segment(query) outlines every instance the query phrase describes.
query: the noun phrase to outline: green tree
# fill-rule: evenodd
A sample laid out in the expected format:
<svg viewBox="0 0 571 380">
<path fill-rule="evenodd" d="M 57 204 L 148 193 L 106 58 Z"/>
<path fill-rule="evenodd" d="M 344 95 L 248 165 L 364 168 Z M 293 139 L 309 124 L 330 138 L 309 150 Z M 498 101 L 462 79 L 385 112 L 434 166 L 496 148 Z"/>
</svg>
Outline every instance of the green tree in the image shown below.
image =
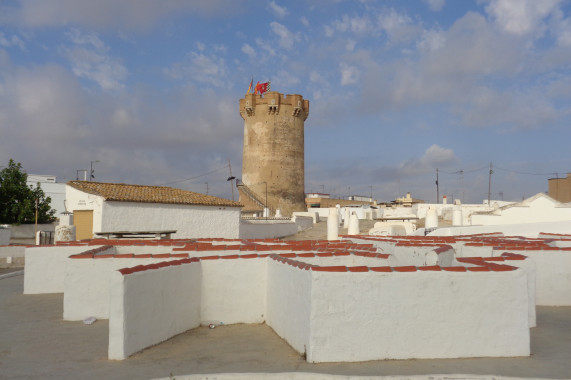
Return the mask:
<svg viewBox="0 0 571 380">
<path fill-rule="evenodd" d="M 35 223 L 36 205 L 38 213 L 38 223 L 49 223 L 55 220 L 54 216 L 55 210 L 50 207 L 51 197 L 46 197 L 38 182 L 35 188 L 27 185 L 27 175 L 22 169 L 21 163 L 15 163 L 11 158 L 7 167 L 0 171 L 0 223 L 13 224 L 24 224 Z"/>
</svg>

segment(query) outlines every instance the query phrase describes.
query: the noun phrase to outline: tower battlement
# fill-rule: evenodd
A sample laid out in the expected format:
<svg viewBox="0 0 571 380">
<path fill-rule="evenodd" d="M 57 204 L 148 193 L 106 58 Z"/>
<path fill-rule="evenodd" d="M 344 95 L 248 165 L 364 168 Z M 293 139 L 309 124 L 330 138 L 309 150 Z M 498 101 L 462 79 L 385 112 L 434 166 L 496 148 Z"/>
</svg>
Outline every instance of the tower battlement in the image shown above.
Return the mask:
<svg viewBox="0 0 571 380">
<path fill-rule="evenodd" d="M 249 117 L 254 116 L 257 112 L 261 112 L 265 114 L 281 114 L 299 117 L 304 121 L 306 120 L 309 114 L 309 100 L 303 99 L 303 96 L 296 94 L 289 94 L 285 95 L 278 92 L 271 91 L 264 94 L 264 96 L 257 94 L 246 94 L 244 98 L 240 99 L 239 109 L 241 117 L 245 120 Z"/>
</svg>

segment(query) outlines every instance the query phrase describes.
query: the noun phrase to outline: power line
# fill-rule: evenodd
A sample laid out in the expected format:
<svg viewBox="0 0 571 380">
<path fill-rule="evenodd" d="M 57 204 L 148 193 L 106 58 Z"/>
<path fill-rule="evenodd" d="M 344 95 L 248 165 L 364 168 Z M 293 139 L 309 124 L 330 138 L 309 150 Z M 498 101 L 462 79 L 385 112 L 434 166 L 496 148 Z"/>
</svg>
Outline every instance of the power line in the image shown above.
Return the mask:
<svg viewBox="0 0 571 380">
<path fill-rule="evenodd" d="M 484 170 L 488 168 L 488 166 L 484 166 L 479 168 L 468 170 L 461 170 L 463 169 L 453 172 L 449 172 L 441 170 L 438 171 L 447 174 L 466 174 L 478 171 Z"/>
<path fill-rule="evenodd" d="M 557 172 L 543 173 L 538 173 L 522 172 L 509 169 L 505 169 L 497 166 L 495 166 L 496 169 L 514 173 L 518 174 L 527 175 L 538 175 L 542 176 L 549 175 L 553 175 L 557 176 L 558 174 Z"/>
<path fill-rule="evenodd" d="M 189 181 L 194 179 L 198 178 L 217 172 L 222 170 L 228 168 L 228 165 L 225 165 L 222 167 L 209 172 L 199 175 L 190 178 L 174 181 L 162 184 L 160 186 L 168 185 L 178 183 Z"/>
</svg>

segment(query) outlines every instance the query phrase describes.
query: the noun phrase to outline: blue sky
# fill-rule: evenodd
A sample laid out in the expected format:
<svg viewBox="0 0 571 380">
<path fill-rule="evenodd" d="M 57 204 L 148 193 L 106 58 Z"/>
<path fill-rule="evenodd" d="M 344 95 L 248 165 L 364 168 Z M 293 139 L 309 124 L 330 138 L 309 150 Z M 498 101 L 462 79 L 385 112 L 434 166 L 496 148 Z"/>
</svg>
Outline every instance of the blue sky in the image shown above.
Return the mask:
<svg viewBox="0 0 571 380">
<path fill-rule="evenodd" d="M 75 179 L 78 169 L 88 169 L 94 160 L 96 181 L 174 186 L 230 198 L 228 159 L 236 176 L 240 178 L 243 125 L 237 106 L 253 75 L 255 81 L 272 80 L 272 90 L 288 94 L 300 94 L 310 101 L 310 115 L 305 124 L 306 191 L 324 191 L 333 195 L 364 194 L 386 202 L 409 191 L 415 197 L 434 202 L 436 197 L 435 176 L 439 168 L 440 194 L 478 203 L 487 198 L 489 162 L 493 162 L 492 198 L 514 201 L 547 190 L 547 178 L 571 172 L 571 3 L 567 0 L 408 0 L 362 1 L 128 0 L 5 0 L 0 3 L 0 166 L 12 158 L 22 163 L 28 173 L 57 175 L 60 182 Z"/>
</svg>

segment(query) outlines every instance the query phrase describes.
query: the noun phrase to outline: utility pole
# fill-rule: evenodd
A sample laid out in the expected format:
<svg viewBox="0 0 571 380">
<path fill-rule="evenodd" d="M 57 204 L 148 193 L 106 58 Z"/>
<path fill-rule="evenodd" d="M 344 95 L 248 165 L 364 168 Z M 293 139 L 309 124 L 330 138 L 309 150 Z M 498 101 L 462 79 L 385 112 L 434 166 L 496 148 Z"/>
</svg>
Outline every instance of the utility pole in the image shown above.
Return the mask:
<svg viewBox="0 0 571 380">
<path fill-rule="evenodd" d="M 228 164 L 230 176 L 228 177 L 227 181 L 230 181 L 231 185 L 232 197 L 232 201 L 234 201 L 234 189 L 233 180 L 236 178 L 232 175 L 231 164 L 229 158 L 228 160 Z"/>
<path fill-rule="evenodd" d="M 492 166 L 492 162 L 490 162 L 489 177 L 488 195 L 488 206 L 492 205 L 491 204 L 491 179 L 493 172 Z"/>
<path fill-rule="evenodd" d="M 440 203 L 439 202 L 440 197 L 439 196 L 439 180 L 438 173 L 439 175 L 439 170 L 440 169 L 436 168 L 436 183 L 435 181 L 437 194 L 436 204 Z"/>
</svg>

